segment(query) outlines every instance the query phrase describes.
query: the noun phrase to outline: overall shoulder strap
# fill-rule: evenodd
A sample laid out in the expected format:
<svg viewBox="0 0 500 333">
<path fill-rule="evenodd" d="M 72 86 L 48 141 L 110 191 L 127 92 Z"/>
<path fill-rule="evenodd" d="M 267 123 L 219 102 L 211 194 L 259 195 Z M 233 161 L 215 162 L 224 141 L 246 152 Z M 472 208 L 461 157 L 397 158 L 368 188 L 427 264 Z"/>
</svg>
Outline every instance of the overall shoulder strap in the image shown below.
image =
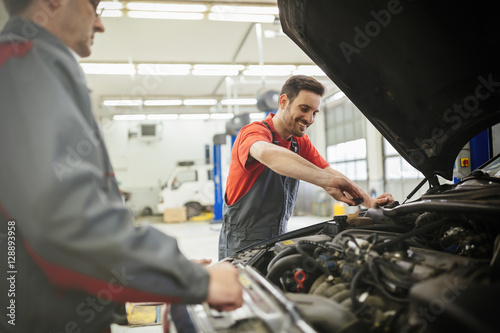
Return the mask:
<svg viewBox="0 0 500 333">
<path fill-rule="evenodd" d="M 275 139 L 274 133 L 271 129 L 268 123 L 264 121 L 261 122 L 270 130 L 272 137 L 274 145 L 275 144 L 279 146 L 279 141 Z M 295 152 L 296 153 L 298 153 L 298 145 L 294 138 L 294 137 L 292 134 L 291 150 Z"/>
</svg>

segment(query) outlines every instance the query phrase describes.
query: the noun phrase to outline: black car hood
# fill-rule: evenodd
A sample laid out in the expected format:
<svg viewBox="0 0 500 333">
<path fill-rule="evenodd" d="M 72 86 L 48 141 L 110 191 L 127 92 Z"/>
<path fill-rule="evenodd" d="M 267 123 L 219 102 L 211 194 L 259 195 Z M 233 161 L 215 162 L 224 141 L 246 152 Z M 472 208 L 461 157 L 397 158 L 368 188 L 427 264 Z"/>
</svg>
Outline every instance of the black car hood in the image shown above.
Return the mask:
<svg viewBox="0 0 500 333">
<path fill-rule="evenodd" d="M 448 179 L 452 178 L 454 161 L 461 148 L 475 135 L 500 121 L 500 33 L 495 2 L 450 1 L 344 0 L 278 0 L 281 24 L 285 33 L 318 65 L 408 162 L 429 178 L 439 175 Z"/>
</svg>

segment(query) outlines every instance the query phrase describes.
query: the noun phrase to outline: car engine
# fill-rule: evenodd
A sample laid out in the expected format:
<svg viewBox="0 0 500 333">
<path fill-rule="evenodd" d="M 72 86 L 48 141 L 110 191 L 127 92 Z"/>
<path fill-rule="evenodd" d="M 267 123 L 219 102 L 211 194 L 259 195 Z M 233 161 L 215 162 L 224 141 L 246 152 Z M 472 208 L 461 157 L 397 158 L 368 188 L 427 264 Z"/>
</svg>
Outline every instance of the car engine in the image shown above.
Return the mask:
<svg viewBox="0 0 500 333">
<path fill-rule="evenodd" d="M 242 308 L 229 312 L 219 312 L 204 305 L 192 305 L 180 310 L 173 307 L 173 317 L 179 332 L 325 332 L 404 332 L 408 333 L 456 331 L 461 332 L 500 332 L 497 303 L 500 298 L 500 204 L 498 183 L 479 175 L 457 185 L 443 185 L 430 190 L 417 201 L 401 204 L 394 202 L 388 206 L 368 209 L 356 214 L 336 216 L 331 220 L 287 233 L 249 247 L 226 259 L 238 267 L 244 292 L 244 304 Z"/>
<path fill-rule="evenodd" d="M 481 207 L 479 202 L 443 203 L 445 194 L 433 194 L 415 203 L 367 210 L 361 214 L 336 216 L 331 220 L 302 231 L 294 237 L 281 240 L 240 252 L 231 259 L 233 263 L 242 267 L 251 266 L 282 292 L 296 307 L 301 316 L 316 332 L 440 332 L 454 328 L 462 332 L 498 332 L 496 303 L 500 294 L 499 274 L 500 260 L 500 237 L 498 233 L 498 208 L 492 209 L 491 205 Z"/>
</svg>

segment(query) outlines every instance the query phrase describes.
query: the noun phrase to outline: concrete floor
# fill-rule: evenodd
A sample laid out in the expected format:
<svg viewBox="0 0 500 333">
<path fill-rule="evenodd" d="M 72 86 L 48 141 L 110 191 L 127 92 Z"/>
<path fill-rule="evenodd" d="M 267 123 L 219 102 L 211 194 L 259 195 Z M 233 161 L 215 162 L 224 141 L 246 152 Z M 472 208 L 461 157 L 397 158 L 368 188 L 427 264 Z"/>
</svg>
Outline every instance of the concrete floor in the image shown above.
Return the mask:
<svg viewBox="0 0 500 333">
<path fill-rule="evenodd" d="M 218 261 L 218 239 L 221 226 L 221 223 L 211 223 L 211 221 L 194 221 L 179 223 L 164 223 L 161 216 L 149 216 L 136 219 L 137 224 L 148 224 L 169 235 L 177 239 L 179 248 L 186 257 L 190 259 L 212 259 L 213 264 Z M 295 230 L 306 226 L 325 221 L 330 219 L 330 217 L 307 216 L 292 216 L 287 227 L 289 231 Z M 161 325 L 144 327 L 133 327 L 113 325 L 111 329 L 112 333 L 163 333 Z M 170 332 L 175 333 L 175 328 Z"/>
</svg>

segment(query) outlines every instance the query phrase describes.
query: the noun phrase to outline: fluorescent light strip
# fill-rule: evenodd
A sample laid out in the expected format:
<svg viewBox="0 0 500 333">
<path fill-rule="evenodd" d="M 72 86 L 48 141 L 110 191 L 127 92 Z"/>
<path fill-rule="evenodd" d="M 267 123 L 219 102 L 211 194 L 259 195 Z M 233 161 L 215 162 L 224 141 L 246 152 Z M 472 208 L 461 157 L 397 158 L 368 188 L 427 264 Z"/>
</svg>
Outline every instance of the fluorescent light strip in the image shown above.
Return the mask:
<svg viewBox="0 0 500 333">
<path fill-rule="evenodd" d="M 278 7 L 266 7 L 244 6 L 237 6 L 219 5 L 215 5 L 211 7 L 211 12 L 216 13 L 221 13 L 244 14 L 249 14 L 270 15 L 279 15 L 279 11 Z"/>
<path fill-rule="evenodd" d="M 187 4 L 171 4 L 149 3 L 145 3 L 131 2 L 126 5 L 127 9 L 137 11 L 153 11 L 176 12 L 195 12 L 202 13 L 207 10 L 207 6 L 203 5 Z"/>
<path fill-rule="evenodd" d="M 205 120 L 210 118 L 209 114 L 180 114 L 179 118 L 183 120 Z"/>
<path fill-rule="evenodd" d="M 120 10 L 103 10 L 100 16 L 103 17 L 110 17 L 114 18 L 121 17 L 123 16 L 123 12 Z"/>
<path fill-rule="evenodd" d="M 182 105 L 182 100 L 145 100 L 144 102 L 144 106 L 177 106 Z"/>
<path fill-rule="evenodd" d="M 128 11 L 127 16 L 132 18 L 155 19 L 162 19 L 185 20 L 201 20 L 204 18 L 204 14 L 200 13 L 193 13 L 171 12 L 165 12 L 143 11 Z"/>
<path fill-rule="evenodd" d="M 211 114 L 210 117 L 212 119 L 230 119 L 234 118 L 234 114 L 230 113 L 213 113 L 215 114 Z"/>
<path fill-rule="evenodd" d="M 195 64 L 191 73 L 193 75 L 217 76 L 234 76 L 238 75 L 240 71 L 244 69 L 244 65 L 211 65 Z"/>
<path fill-rule="evenodd" d="M 289 76 L 292 71 L 296 69 L 296 65 L 250 65 L 247 70 L 243 71 L 243 74 L 247 76 Z"/>
<path fill-rule="evenodd" d="M 332 96 L 333 100 L 338 100 L 346 96 L 345 95 L 342 91 L 340 91 L 336 93 Z"/>
<path fill-rule="evenodd" d="M 293 75 L 300 75 L 319 76 L 326 76 L 326 75 L 318 66 L 310 65 L 299 65 L 296 70 L 292 71 Z"/>
<path fill-rule="evenodd" d="M 216 99 L 185 99 L 183 102 L 184 105 L 191 106 L 210 106 L 218 104 Z"/>
<path fill-rule="evenodd" d="M 189 75 L 192 66 L 188 64 L 138 64 L 138 74 L 143 75 L 165 75 L 163 76 L 172 75 Z"/>
<path fill-rule="evenodd" d="M 81 63 L 81 67 L 86 74 L 90 74 L 113 75 L 132 75 L 136 73 L 134 65 L 130 64 L 123 64 L 101 63 Z"/>
<path fill-rule="evenodd" d="M 146 118 L 149 120 L 175 120 L 179 118 L 179 115 L 177 114 L 148 114 Z"/>
<path fill-rule="evenodd" d="M 115 1 L 101 1 L 97 7 L 98 11 L 103 9 L 108 10 L 119 10 L 123 9 L 123 5 L 121 2 Z"/>
<path fill-rule="evenodd" d="M 142 100 L 104 100 L 103 103 L 104 106 L 126 106 L 130 107 L 131 106 L 141 106 L 142 104 Z"/>
<path fill-rule="evenodd" d="M 249 115 L 250 119 L 260 120 L 265 119 L 265 114 L 262 112 L 258 113 L 250 113 Z"/>
<path fill-rule="evenodd" d="M 113 116 L 113 120 L 144 120 L 146 119 L 146 115 L 144 114 L 133 114 L 129 115 L 115 115 Z"/>
<path fill-rule="evenodd" d="M 249 98 L 251 99 L 225 99 L 221 101 L 221 104 L 224 105 L 255 105 L 257 104 L 257 100 L 253 98 Z"/>
<path fill-rule="evenodd" d="M 221 13 L 208 13 L 208 20 L 219 21 L 245 22 L 268 23 L 272 23 L 276 20 L 274 15 L 261 15 L 243 14 Z"/>
</svg>

